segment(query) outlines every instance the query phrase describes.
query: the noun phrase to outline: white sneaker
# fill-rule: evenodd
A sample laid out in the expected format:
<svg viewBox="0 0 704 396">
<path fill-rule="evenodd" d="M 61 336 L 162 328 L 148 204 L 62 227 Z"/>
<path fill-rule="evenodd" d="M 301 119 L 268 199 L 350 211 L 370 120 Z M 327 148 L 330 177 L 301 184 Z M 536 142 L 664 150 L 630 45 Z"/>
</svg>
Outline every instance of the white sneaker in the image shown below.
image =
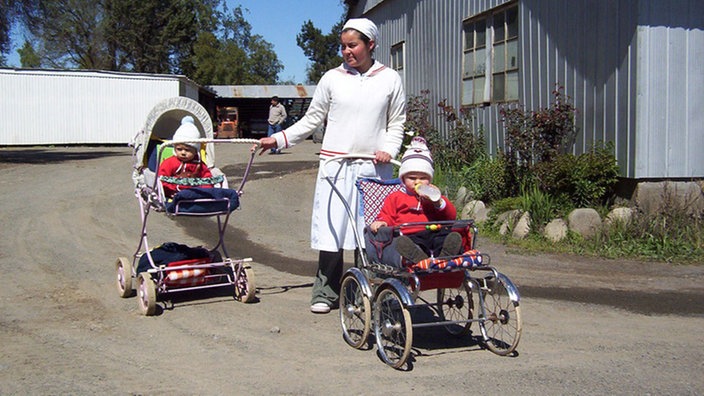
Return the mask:
<svg viewBox="0 0 704 396">
<path fill-rule="evenodd" d="M 311 312 L 316 313 L 324 314 L 329 313 L 331 309 L 329 305 L 325 303 L 321 302 L 316 303 L 312 304 L 310 308 Z"/>
</svg>

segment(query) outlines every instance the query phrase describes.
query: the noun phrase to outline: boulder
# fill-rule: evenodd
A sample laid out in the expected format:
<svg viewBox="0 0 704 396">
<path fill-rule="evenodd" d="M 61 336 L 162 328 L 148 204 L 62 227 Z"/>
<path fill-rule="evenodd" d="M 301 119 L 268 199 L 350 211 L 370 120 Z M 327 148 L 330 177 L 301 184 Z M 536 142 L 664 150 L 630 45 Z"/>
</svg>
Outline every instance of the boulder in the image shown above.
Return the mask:
<svg viewBox="0 0 704 396">
<path fill-rule="evenodd" d="M 586 238 L 592 238 L 600 228 L 602 223 L 599 215 L 597 211 L 591 208 L 578 208 L 571 212 L 568 217 L 568 222 L 569 230 L 579 234 Z"/>
<path fill-rule="evenodd" d="M 562 240 L 567 237 L 568 228 L 567 223 L 563 219 L 559 218 L 551 221 L 547 224 L 544 230 L 544 236 L 549 240 L 553 242 L 558 242 Z"/>
<path fill-rule="evenodd" d="M 526 237 L 530 231 L 530 226 L 531 220 L 529 212 L 524 212 L 520 217 L 517 222 L 513 230 L 512 234 L 513 238 L 518 239 L 522 239 Z"/>
</svg>

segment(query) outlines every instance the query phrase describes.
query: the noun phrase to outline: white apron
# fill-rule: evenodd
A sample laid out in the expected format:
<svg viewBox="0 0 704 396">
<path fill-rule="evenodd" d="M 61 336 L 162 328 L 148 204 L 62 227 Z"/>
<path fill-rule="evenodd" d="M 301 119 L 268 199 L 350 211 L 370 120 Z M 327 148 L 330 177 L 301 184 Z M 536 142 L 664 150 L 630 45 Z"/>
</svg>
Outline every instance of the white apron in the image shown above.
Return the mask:
<svg viewBox="0 0 704 396">
<path fill-rule="evenodd" d="M 371 160 L 352 160 L 332 161 L 327 164 L 327 175 L 335 182 L 335 186 L 349 206 L 355 219 L 353 224 L 340 198 L 325 178 L 322 171 L 323 159 L 321 159 L 317 180 L 312 213 L 311 230 L 311 247 L 316 250 L 336 252 L 340 249 L 353 250 L 357 247 L 353 226 L 355 223 L 358 232 L 362 235 L 365 220 L 359 216 L 359 203 L 358 194 L 355 183 L 358 178 L 371 177 L 386 179 L 392 178 L 393 172 L 393 164 L 382 164 L 374 165 Z"/>
</svg>

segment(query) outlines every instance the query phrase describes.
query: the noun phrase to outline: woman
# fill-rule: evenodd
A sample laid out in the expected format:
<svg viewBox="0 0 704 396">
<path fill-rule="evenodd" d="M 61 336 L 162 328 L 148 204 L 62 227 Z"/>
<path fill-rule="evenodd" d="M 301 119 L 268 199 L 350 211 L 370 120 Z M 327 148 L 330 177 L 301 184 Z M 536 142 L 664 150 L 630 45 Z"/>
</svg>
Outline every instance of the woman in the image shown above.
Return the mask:
<svg viewBox="0 0 704 396">
<path fill-rule="evenodd" d="M 329 163 L 326 174 L 336 176 L 336 187 L 354 209 L 357 198 L 354 183 L 358 177 L 391 177 L 393 170 L 388 162 L 398 154 L 403 138 L 403 125 L 405 121 L 405 94 L 400 77 L 396 72 L 373 59 L 378 33 L 377 25 L 365 18 L 347 20 L 340 35 L 341 48 L 344 64 L 326 72 L 319 82 L 308 110 L 302 119 L 287 129 L 260 140 L 260 155 L 267 150 L 288 148 L 304 140 L 327 120 L 327 125 L 320 152 L 321 165 L 325 159 L 344 154 L 359 154 L 374 155 L 374 161 L 354 160 Z M 311 247 L 319 252 L 319 263 L 311 300 L 311 311 L 315 313 L 327 313 L 338 305 L 343 263 L 343 249 L 352 250 L 356 248 L 356 241 L 342 202 L 322 175 L 322 169 L 319 169 L 312 214 L 311 235 Z"/>
</svg>

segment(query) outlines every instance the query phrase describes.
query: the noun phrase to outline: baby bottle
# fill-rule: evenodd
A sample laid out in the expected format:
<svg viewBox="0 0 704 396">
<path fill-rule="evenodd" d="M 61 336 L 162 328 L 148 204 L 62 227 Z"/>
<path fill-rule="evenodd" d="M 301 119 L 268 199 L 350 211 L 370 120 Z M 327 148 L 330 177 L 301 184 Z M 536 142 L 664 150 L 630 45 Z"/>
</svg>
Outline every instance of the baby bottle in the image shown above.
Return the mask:
<svg viewBox="0 0 704 396">
<path fill-rule="evenodd" d="M 438 202 L 441 198 L 441 193 L 439 189 L 431 185 L 419 183 L 420 184 L 416 184 L 415 189 L 419 196 L 423 196 L 427 197 L 430 201 L 434 202 Z"/>
</svg>

